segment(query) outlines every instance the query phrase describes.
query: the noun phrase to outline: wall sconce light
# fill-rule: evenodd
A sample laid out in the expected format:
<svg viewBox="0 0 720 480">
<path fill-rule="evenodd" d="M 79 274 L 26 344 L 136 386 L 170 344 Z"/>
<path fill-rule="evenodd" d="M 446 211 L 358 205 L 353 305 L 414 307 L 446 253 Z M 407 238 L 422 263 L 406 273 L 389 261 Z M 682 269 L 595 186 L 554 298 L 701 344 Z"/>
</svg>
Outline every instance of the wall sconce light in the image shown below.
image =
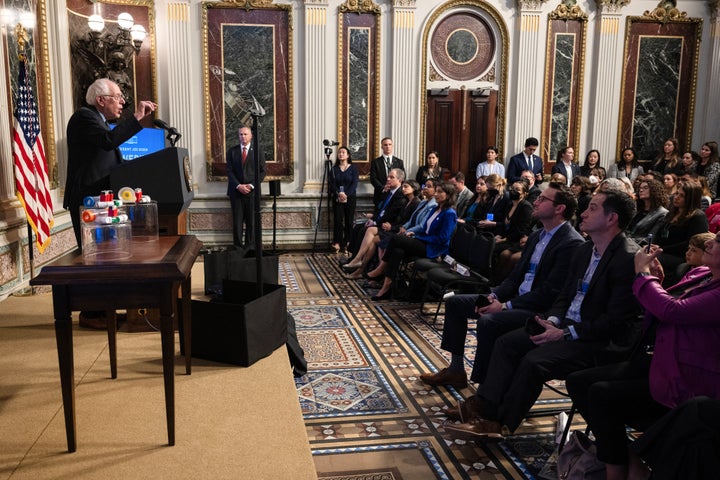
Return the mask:
<svg viewBox="0 0 720 480">
<path fill-rule="evenodd" d="M 147 33 L 143 25 L 135 24 L 131 14 L 124 12 L 119 14 L 116 21 L 118 28 L 116 33 L 105 30 L 106 22 L 99 12 L 97 0 L 91 0 L 94 5 L 94 12 L 88 19 L 88 27 L 90 31 L 87 39 L 82 42 L 82 48 L 93 55 L 107 67 L 118 52 L 123 55 L 126 64 L 128 64 L 131 56 L 139 53 Z"/>
<path fill-rule="evenodd" d="M 0 25 L 6 27 L 14 27 L 18 24 L 22 25 L 26 29 L 34 29 L 36 26 L 36 17 L 32 12 L 20 11 L 8 8 L 4 8 L 0 10 Z"/>
<path fill-rule="evenodd" d="M 434 88 L 430 90 L 430 96 L 448 96 L 449 92 L 450 86 L 447 86 L 443 88 Z"/>
</svg>

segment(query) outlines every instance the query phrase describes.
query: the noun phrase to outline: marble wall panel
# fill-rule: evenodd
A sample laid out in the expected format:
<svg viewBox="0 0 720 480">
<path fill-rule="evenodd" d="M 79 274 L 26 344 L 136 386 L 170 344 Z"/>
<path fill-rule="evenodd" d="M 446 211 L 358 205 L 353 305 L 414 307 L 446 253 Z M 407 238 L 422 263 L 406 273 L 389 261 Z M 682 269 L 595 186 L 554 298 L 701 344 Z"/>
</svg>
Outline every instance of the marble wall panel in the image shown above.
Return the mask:
<svg viewBox="0 0 720 480">
<path fill-rule="evenodd" d="M 667 138 L 676 137 L 681 146 L 687 146 L 692 138 L 693 123 L 702 19 L 680 16 L 679 20 L 661 21 L 647 16 L 629 17 L 627 27 L 621 95 L 620 122 L 617 147 L 618 151 L 627 146 L 634 146 L 641 161 L 649 161 L 655 158 Z"/>
<path fill-rule="evenodd" d="M 259 119 L 259 141 L 265 156 L 268 176 L 273 179 L 291 180 L 292 171 L 291 146 L 293 117 L 291 101 L 292 77 L 290 26 L 290 6 L 281 5 L 251 10 L 235 8 L 226 3 L 216 4 L 205 2 L 202 6 L 206 13 L 203 26 L 205 38 L 205 109 L 207 124 L 206 138 L 208 142 L 208 181 L 224 181 L 226 173 L 225 155 L 228 148 L 238 143 L 237 130 L 240 125 L 250 123 L 255 99 L 265 111 L 265 115 Z"/>
<path fill-rule="evenodd" d="M 353 159 L 359 161 L 367 161 L 371 159 L 368 148 L 371 139 L 369 130 L 370 118 L 370 78 L 371 66 L 369 62 L 370 54 L 371 31 L 367 28 L 351 27 L 349 31 L 349 58 L 348 81 L 348 120 L 347 145 L 350 150 Z"/>
<path fill-rule="evenodd" d="M 191 212 L 189 218 L 189 228 L 192 233 L 215 232 L 231 232 L 232 226 L 231 212 Z M 311 221 L 313 214 L 311 211 L 289 211 L 283 212 L 277 212 L 276 227 L 279 230 L 296 229 L 309 229 L 315 226 Z M 264 235 L 271 233 L 273 224 L 272 212 L 261 212 L 261 222 Z M 323 220 L 325 220 L 326 214 L 323 210 Z"/>
<path fill-rule="evenodd" d="M 550 142 L 550 159 L 556 158 L 557 152 L 569 144 L 569 136 L 571 105 L 571 97 L 574 78 L 573 65 L 576 43 L 576 34 L 557 34 L 555 40 L 554 74 L 553 81 Z"/>
<path fill-rule="evenodd" d="M 632 143 L 641 159 L 654 159 L 660 152 L 660 148 L 668 138 L 674 137 L 677 112 L 677 101 L 680 85 L 680 74 L 683 39 L 675 37 L 658 37 L 642 36 L 640 40 L 637 69 L 638 73 L 634 105 L 634 116 L 632 126 Z"/>
</svg>

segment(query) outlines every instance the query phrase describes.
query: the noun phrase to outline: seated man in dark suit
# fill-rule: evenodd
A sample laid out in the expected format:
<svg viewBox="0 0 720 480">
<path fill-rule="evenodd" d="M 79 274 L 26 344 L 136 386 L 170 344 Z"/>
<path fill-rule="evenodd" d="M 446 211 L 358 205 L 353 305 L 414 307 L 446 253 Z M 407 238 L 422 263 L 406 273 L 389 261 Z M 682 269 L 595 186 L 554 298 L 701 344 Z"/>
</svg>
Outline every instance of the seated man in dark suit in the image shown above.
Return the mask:
<svg viewBox="0 0 720 480">
<path fill-rule="evenodd" d="M 634 255 L 639 246 L 622 232 L 635 213 L 635 202 L 625 193 L 608 192 L 595 194 L 583 216 L 582 229 L 593 240 L 580 245 L 573 256 L 567 282 L 549 310 L 546 319 L 539 315 L 529 322 L 527 328 L 519 328 L 503 335 L 496 340 L 483 384 L 479 386 L 476 395 L 461 403 L 458 413 L 464 423 L 444 427 L 452 436 L 473 439 L 501 438 L 518 427 L 542 390 L 544 382 L 553 379 L 563 379 L 570 373 L 602 363 L 617 361 L 619 350 L 627 354 L 636 336 L 639 306 L 632 293 L 632 284 L 634 280 Z"/>
<path fill-rule="evenodd" d="M 424 374 L 419 377 L 424 383 L 435 386 L 445 384 L 460 388 L 467 386 L 467 378 L 464 367 L 464 351 L 469 317 L 477 318 L 477 347 L 471 380 L 478 383 L 483 382 L 495 339 L 505 333 L 524 326 L 526 319 L 536 312 L 547 310 L 560 292 L 569 271 L 572 253 L 584 240 L 568 221 L 573 217 L 577 204 L 574 197 L 567 187 L 552 182 L 534 204 L 533 218 L 542 223 L 543 228 L 532 233 L 529 237 L 519 262 L 508 277 L 488 295 L 454 295 L 446 301 L 446 311 L 441 348 L 452 353 L 451 365 L 435 374 Z"/>
<path fill-rule="evenodd" d="M 381 146 L 383 153 L 381 156 L 373 160 L 370 167 L 370 181 L 374 189 L 373 199 L 373 203 L 376 207 L 382 198 L 386 188 L 386 184 L 387 176 L 391 170 L 396 168 L 401 170 L 405 173 L 403 160 L 393 155 L 394 149 L 393 140 L 389 137 L 384 137 L 381 142 Z"/>
<path fill-rule="evenodd" d="M 516 182 L 520 177 L 522 170 L 529 170 L 533 172 L 535 176 L 536 183 L 539 184 L 543 182 L 543 162 L 542 158 L 535 154 L 540 142 L 534 137 L 529 137 L 525 142 L 524 150 L 516 155 L 512 156 L 509 161 L 506 171 L 506 177 L 509 184 Z"/>
<path fill-rule="evenodd" d="M 387 222 L 394 225 L 398 220 L 407 201 L 400 188 L 405 179 L 405 172 L 400 169 L 392 169 L 387 177 L 385 187 L 385 192 L 372 215 L 368 215 L 368 220 L 364 223 L 354 227 L 350 244 L 350 250 L 354 259 L 359 249 L 367 227 L 378 225 Z"/>
</svg>

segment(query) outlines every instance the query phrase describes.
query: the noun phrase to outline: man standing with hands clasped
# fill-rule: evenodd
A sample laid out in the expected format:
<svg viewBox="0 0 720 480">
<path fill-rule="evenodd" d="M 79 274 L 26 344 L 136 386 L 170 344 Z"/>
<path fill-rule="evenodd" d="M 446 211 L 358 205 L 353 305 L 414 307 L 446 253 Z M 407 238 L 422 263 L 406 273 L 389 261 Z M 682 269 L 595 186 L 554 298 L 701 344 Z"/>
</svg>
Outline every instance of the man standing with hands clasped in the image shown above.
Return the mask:
<svg viewBox="0 0 720 480">
<path fill-rule="evenodd" d="M 233 242 L 235 246 L 254 246 L 254 188 L 260 188 L 260 184 L 254 186 L 255 170 L 255 153 L 259 159 L 259 182 L 262 183 L 266 174 L 264 157 L 261 151 L 255 152 L 252 143 L 252 133 L 249 127 L 243 125 L 238 131 L 240 145 L 230 148 L 226 154 L 228 185 L 227 194 L 230 199 L 233 223 Z M 243 245 L 243 223 L 245 227 L 245 242 Z"/>
<path fill-rule="evenodd" d="M 538 185 L 543 182 L 543 159 L 535 153 L 539 145 L 538 139 L 533 137 L 528 137 L 525 142 L 523 151 L 511 157 L 506 170 L 506 176 L 509 185 L 520 179 L 521 173 L 525 170 L 530 170 L 535 176 L 535 183 Z"/>
<path fill-rule="evenodd" d="M 371 183 L 374 188 L 373 203 L 376 208 L 383 197 L 383 194 L 386 190 L 386 182 L 389 171 L 396 168 L 405 172 L 403 160 L 393 155 L 394 149 L 392 138 L 386 137 L 381 140 L 382 155 L 372 161 L 370 171 L 370 179 Z"/>
</svg>

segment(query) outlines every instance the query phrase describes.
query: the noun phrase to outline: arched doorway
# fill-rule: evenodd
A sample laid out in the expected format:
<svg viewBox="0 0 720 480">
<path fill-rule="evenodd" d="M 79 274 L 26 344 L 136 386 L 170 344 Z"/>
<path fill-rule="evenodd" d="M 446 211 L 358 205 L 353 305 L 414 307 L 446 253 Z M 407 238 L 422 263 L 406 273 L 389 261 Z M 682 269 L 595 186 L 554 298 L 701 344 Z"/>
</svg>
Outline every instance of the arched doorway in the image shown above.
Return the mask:
<svg viewBox="0 0 720 480">
<path fill-rule="evenodd" d="M 460 171 L 466 174 L 467 184 L 474 185 L 476 165 L 485 158 L 485 149 L 492 144 L 503 151 L 504 135 L 505 92 L 506 87 L 508 39 L 507 32 L 498 13 L 482 1 L 468 1 L 447 3 L 432 15 L 423 34 L 423 60 L 422 123 L 423 133 L 420 147 L 421 155 L 420 164 L 424 163 L 425 154 L 433 149 L 439 152 L 442 166 L 454 172 Z"/>
</svg>

